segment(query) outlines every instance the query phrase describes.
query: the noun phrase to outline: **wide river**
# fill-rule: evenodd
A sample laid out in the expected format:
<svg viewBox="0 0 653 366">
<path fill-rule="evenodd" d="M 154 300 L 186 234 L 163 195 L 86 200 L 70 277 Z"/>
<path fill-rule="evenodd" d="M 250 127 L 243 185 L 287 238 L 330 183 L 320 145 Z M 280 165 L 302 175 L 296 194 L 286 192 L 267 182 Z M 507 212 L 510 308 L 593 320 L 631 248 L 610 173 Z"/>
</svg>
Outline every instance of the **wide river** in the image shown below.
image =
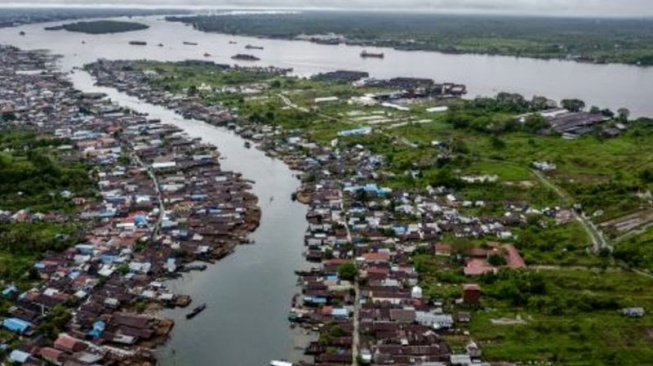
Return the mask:
<svg viewBox="0 0 653 366">
<path fill-rule="evenodd" d="M 43 31 L 43 24 L 0 30 L 0 44 L 9 44 L 28 49 L 46 49 L 63 56 L 59 64 L 64 71 L 100 59 L 148 59 L 166 61 L 203 59 L 232 64 L 231 56 L 237 53 L 254 53 L 262 59 L 257 65 L 291 67 L 300 75 L 339 69 L 368 71 L 374 77 L 412 76 L 467 84 L 470 95 L 490 95 L 502 91 L 518 92 L 526 96 L 543 95 L 556 99 L 579 98 L 591 105 L 613 108 L 628 107 L 634 116 L 653 116 L 653 69 L 619 65 L 597 65 L 491 56 L 461 55 L 385 50 L 386 56 L 383 60 L 359 58 L 360 47 L 318 45 L 306 42 L 270 40 L 202 33 L 178 23 L 168 23 L 154 18 L 138 19 L 150 25 L 149 30 L 111 35 L 89 35 L 59 31 Z M 228 131 L 196 121 L 188 121 L 163 108 L 147 104 L 110 89 L 94 87 L 90 76 L 81 71 L 70 75 L 76 87 L 84 91 L 102 91 L 122 105 L 179 126 L 192 136 L 217 145 L 225 159 L 221 162 L 225 169 L 243 173 L 244 177 L 256 181 L 253 192 L 259 197 L 262 210 L 261 226 L 251 237 L 257 241 L 255 245 L 239 247 L 236 252 L 204 272 L 192 274 L 170 284 L 177 292 L 191 294 L 197 303 L 207 302 L 207 310 L 191 322 L 183 319 L 184 311 L 172 311 L 165 313 L 177 321 L 171 340 L 159 353 L 162 365 L 196 365 L 253 366 L 266 365 L 270 359 L 293 358 L 294 341 L 286 320 L 290 299 L 297 290 L 293 270 L 307 266 L 302 258 L 305 207 L 290 201 L 289 196 L 299 185 L 292 173 L 282 162 L 268 158 L 258 150 L 244 148 L 242 139 Z M 265 50 L 244 51 L 245 44 L 261 45 Z M 147 46 L 132 46 L 127 43 L 132 40 L 147 41 Z M 183 45 L 184 41 L 198 42 L 197 46 Z M 21 29 L 27 35 L 19 36 Z"/>
</svg>

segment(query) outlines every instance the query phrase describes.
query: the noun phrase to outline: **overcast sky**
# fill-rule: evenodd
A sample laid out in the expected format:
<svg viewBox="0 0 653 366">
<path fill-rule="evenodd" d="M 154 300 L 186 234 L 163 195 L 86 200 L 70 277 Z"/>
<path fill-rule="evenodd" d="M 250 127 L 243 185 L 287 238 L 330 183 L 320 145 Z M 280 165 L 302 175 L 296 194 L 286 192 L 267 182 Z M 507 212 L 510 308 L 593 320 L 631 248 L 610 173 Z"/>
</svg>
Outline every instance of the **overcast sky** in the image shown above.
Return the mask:
<svg viewBox="0 0 653 366">
<path fill-rule="evenodd" d="M 115 5 L 141 6 L 210 7 L 230 7 L 238 6 L 253 7 L 314 8 L 369 9 L 414 10 L 425 10 L 438 12 L 469 13 L 489 13 L 541 15 L 588 16 L 653 17 L 653 0 L 109 0 L 74 0 L 70 1 L 54 0 L 28 0 L 24 1 L 0 0 L 0 4 L 14 6 L 32 4 L 46 5 L 61 4 L 71 5 L 73 4 L 98 6 L 100 2 Z"/>
</svg>

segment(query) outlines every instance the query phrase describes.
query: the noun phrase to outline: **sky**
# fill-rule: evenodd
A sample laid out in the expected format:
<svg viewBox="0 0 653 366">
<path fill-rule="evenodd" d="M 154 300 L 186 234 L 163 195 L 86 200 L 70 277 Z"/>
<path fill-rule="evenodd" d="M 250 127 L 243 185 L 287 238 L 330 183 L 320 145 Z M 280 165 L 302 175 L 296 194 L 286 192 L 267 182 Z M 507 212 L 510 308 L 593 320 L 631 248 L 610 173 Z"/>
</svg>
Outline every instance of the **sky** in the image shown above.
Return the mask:
<svg viewBox="0 0 653 366">
<path fill-rule="evenodd" d="M 97 7 L 101 4 L 115 6 L 158 7 L 191 7 L 195 8 L 212 7 L 241 7 L 303 9 L 301 8 L 385 10 L 399 10 L 422 11 L 449 13 L 463 13 L 564 16 L 637 17 L 653 17 L 653 0 L 109 0 L 72 0 L 68 1 L 56 0 L 28 0 L 24 1 L 0 0 L 0 5 L 10 6 L 61 5 L 81 5 Z"/>
</svg>

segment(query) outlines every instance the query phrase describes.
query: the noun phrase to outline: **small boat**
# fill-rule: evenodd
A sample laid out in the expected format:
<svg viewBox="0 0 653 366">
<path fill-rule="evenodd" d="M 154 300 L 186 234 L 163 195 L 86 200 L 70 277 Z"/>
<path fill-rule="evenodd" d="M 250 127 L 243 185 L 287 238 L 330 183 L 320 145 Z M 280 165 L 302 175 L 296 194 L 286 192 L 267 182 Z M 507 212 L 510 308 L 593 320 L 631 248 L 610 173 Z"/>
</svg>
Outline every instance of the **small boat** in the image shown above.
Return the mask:
<svg viewBox="0 0 653 366">
<path fill-rule="evenodd" d="M 244 147 L 249 149 L 250 147 L 251 149 L 251 143 L 249 141 L 245 141 L 244 146 Z"/>
<path fill-rule="evenodd" d="M 244 47 L 249 50 L 252 49 L 258 50 L 262 50 L 265 48 L 258 46 L 255 46 L 249 44 Z"/>
<path fill-rule="evenodd" d="M 252 55 L 244 54 L 238 54 L 231 57 L 235 60 L 252 61 L 258 61 L 261 59 L 257 57 Z"/>
<path fill-rule="evenodd" d="M 373 53 L 365 50 L 361 52 L 360 57 L 365 58 L 384 58 L 384 53 Z"/>
<path fill-rule="evenodd" d="M 293 364 L 289 362 L 285 361 L 282 361 L 274 360 L 270 362 L 270 366 L 293 366 Z"/>
<path fill-rule="evenodd" d="M 212 54 L 206 53 L 204 53 L 204 57 L 210 57 L 211 55 Z"/>
<path fill-rule="evenodd" d="M 229 41 L 229 44 L 237 44 L 237 42 L 235 41 Z"/>
<path fill-rule="evenodd" d="M 131 45 L 135 45 L 144 46 L 148 44 L 144 41 L 130 41 L 129 44 Z"/>
<path fill-rule="evenodd" d="M 193 309 L 190 313 L 186 314 L 186 318 L 188 319 L 192 319 L 193 318 L 201 312 L 205 310 L 206 308 L 206 304 L 201 304 L 201 305 Z"/>
<path fill-rule="evenodd" d="M 163 47 L 164 46 L 161 42 L 160 44 L 159 42 L 158 47 Z"/>
<path fill-rule="evenodd" d="M 86 44 L 86 43 L 83 39 L 81 42 L 82 44 Z"/>
<path fill-rule="evenodd" d="M 195 46 L 199 44 L 195 42 L 191 42 L 185 41 L 182 43 L 185 45 L 190 45 Z"/>
<path fill-rule="evenodd" d="M 24 36 L 27 34 L 23 31 L 20 31 L 19 34 L 20 36 Z"/>
<path fill-rule="evenodd" d="M 291 199 L 293 202 L 297 200 L 297 193 L 295 192 L 294 191 L 291 195 Z"/>
</svg>

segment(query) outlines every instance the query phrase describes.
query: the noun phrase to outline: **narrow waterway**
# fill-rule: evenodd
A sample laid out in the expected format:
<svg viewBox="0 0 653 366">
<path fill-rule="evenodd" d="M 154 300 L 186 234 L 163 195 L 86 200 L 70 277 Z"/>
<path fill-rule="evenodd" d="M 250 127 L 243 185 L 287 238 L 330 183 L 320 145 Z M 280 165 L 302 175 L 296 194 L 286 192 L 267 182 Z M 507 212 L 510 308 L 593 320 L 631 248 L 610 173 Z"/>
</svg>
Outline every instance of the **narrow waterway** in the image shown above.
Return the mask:
<svg viewBox="0 0 653 366">
<path fill-rule="evenodd" d="M 221 162 L 223 169 L 242 173 L 244 177 L 255 181 L 253 192 L 257 195 L 262 211 L 261 225 L 250 237 L 256 241 L 254 245 L 240 246 L 234 253 L 204 271 L 185 274 L 183 278 L 169 283 L 174 291 L 192 295 L 195 304 L 206 303 L 208 309 L 192 320 L 186 321 L 185 314 L 190 309 L 169 311 L 162 314 L 174 319 L 176 323 L 170 342 L 158 352 L 161 365 L 241 365 L 248 366 L 267 365 L 270 359 L 289 358 L 293 350 L 293 338 L 286 318 L 291 299 L 297 290 L 294 270 L 307 266 L 302 256 L 306 207 L 290 200 L 291 193 L 299 186 L 299 182 L 283 162 L 268 157 L 258 150 L 245 148 L 243 139 L 228 130 L 212 126 L 200 121 L 186 120 L 169 110 L 143 102 L 112 89 L 93 86 L 92 78 L 87 73 L 79 72 L 70 76 L 76 88 L 89 92 L 102 92 L 121 105 L 182 128 L 192 137 L 201 137 L 204 141 L 216 145 L 224 158 Z"/>
</svg>

